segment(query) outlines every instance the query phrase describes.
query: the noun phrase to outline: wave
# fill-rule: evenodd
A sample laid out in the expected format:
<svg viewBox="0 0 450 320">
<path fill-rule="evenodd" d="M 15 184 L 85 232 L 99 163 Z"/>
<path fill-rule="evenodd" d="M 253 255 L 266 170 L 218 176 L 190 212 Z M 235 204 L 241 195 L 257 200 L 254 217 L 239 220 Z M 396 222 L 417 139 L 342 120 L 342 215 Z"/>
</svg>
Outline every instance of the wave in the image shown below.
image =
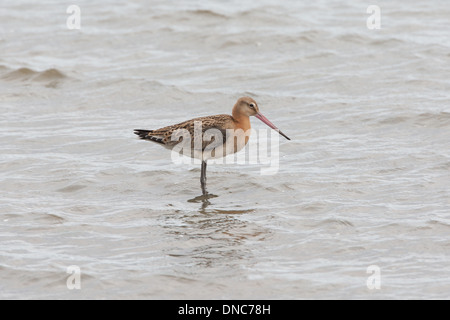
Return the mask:
<svg viewBox="0 0 450 320">
<path fill-rule="evenodd" d="M 428 113 L 423 113 L 418 115 L 415 119 L 415 124 L 420 126 L 437 127 L 450 127 L 450 112 L 446 112 L 432 113 L 426 112 Z"/>
<path fill-rule="evenodd" d="M 194 10 L 185 10 L 168 12 L 160 14 L 153 16 L 153 19 L 159 20 L 172 21 L 177 21 L 178 23 L 181 21 L 192 20 L 212 19 L 219 20 L 226 20 L 230 18 L 230 17 L 224 14 L 214 11 L 206 9 L 198 9 Z"/>
<path fill-rule="evenodd" d="M 186 11 L 190 14 L 197 15 L 195 16 L 209 17 L 226 19 L 229 18 L 225 15 L 211 10 L 202 9 L 198 9 L 196 10 L 192 10 Z"/>
<path fill-rule="evenodd" d="M 46 86 L 54 87 L 62 80 L 67 78 L 67 76 L 59 70 L 54 68 L 47 69 L 43 71 L 36 71 L 32 69 L 23 67 L 10 71 L 7 70 L 11 70 L 3 66 L 0 66 L 0 72 L 4 70 L 7 71 L 0 76 L 0 78 L 6 81 L 17 82 L 15 81 L 26 82 L 33 82 L 46 83 Z"/>
<path fill-rule="evenodd" d="M 415 126 L 434 128 L 446 127 L 450 127 L 450 112 L 439 112 L 435 113 L 428 112 L 415 115 L 402 115 L 390 116 L 380 120 L 378 122 L 379 125 L 393 125 L 401 123 L 409 123 Z"/>
</svg>

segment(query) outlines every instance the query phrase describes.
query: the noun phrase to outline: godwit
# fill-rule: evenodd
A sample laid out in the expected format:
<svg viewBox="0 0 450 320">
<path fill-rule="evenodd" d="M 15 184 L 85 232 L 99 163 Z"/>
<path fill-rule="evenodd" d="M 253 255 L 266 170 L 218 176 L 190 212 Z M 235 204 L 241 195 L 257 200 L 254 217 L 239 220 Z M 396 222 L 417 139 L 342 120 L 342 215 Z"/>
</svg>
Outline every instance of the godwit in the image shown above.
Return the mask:
<svg viewBox="0 0 450 320">
<path fill-rule="evenodd" d="M 249 117 L 254 116 L 276 131 L 288 140 L 291 140 L 265 117 L 260 112 L 257 104 L 251 97 L 242 97 L 237 101 L 232 110 L 232 115 L 227 115 L 223 114 L 196 118 L 173 125 L 154 130 L 149 130 L 135 129 L 134 133 L 142 139 L 152 141 L 172 150 L 180 143 L 187 142 L 189 149 L 189 154 L 183 153 L 184 154 L 201 160 L 201 175 L 200 179 L 203 196 L 207 195 L 206 188 L 206 174 L 207 160 L 211 158 L 219 158 L 239 151 L 247 144 L 251 130 L 251 126 Z M 178 148 L 178 152 L 187 150 Z M 209 134 L 212 138 L 204 138 Z M 179 137 L 184 137 L 181 141 Z"/>
</svg>

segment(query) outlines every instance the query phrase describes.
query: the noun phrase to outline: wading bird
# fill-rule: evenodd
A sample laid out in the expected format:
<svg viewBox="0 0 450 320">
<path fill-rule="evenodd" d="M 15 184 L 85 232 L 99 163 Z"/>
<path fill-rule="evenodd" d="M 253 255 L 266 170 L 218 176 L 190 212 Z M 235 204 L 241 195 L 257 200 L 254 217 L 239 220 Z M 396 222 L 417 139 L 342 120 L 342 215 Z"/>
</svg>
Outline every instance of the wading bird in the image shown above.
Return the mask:
<svg viewBox="0 0 450 320">
<path fill-rule="evenodd" d="M 291 140 L 264 116 L 260 112 L 257 103 L 251 97 L 242 97 L 237 101 L 232 110 L 232 115 L 225 115 L 225 114 L 201 117 L 189 120 L 173 125 L 154 130 L 149 130 L 135 129 L 134 133 L 142 139 L 151 141 L 159 144 L 167 148 L 187 155 L 201 160 L 201 175 L 200 179 L 202 192 L 205 197 L 206 193 L 206 174 L 207 160 L 213 158 L 219 158 L 239 151 L 247 144 L 251 130 L 251 126 L 249 117 L 254 116 L 284 137 L 289 140 Z M 179 144 L 185 145 L 180 149 Z M 190 150 L 186 154 L 186 149 Z"/>
</svg>

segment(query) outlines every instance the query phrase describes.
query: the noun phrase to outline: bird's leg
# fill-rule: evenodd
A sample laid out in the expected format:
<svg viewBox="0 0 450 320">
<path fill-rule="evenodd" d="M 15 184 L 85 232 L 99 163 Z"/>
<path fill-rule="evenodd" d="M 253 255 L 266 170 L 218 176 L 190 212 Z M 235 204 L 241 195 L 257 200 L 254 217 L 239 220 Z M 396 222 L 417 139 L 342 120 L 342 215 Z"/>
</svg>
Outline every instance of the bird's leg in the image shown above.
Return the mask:
<svg viewBox="0 0 450 320">
<path fill-rule="evenodd" d="M 201 179 L 200 177 L 201 186 L 203 194 L 204 195 L 206 195 L 207 194 L 206 189 L 206 169 L 207 165 L 206 161 L 203 161 L 202 159 L 201 174 Z"/>
</svg>

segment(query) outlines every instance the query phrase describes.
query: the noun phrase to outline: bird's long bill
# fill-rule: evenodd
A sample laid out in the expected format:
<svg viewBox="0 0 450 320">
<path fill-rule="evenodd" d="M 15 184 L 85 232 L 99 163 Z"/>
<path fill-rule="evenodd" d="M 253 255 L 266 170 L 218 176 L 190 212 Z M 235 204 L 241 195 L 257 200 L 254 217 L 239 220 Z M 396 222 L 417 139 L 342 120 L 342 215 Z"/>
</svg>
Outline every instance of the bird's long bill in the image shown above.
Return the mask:
<svg viewBox="0 0 450 320">
<path fill-rule="evenodd" d="M 278 133 L 284 137 L 289 140 L 292 140 L 288 137 L 282 132 L 272 123 L 263 115 L 260 113 L 258 113 L 254 116 L 256 117 L 271 128 L 278 132 Z"/>
</svg>

